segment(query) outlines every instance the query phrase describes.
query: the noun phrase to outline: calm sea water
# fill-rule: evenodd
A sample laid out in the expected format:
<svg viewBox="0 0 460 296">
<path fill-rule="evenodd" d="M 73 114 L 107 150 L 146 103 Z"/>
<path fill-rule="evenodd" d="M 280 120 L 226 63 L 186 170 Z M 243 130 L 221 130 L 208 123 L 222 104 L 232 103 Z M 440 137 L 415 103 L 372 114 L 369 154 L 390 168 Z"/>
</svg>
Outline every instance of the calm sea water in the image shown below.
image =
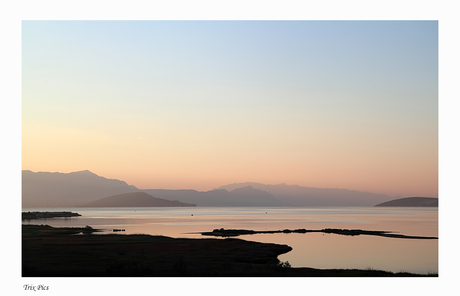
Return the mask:
<svg viewBox="0 0 460 296">
<path fill-rule="evenodd" d="M 211 231 L 216 228 L 250 229 L 256 230 L 311 229 L 337 228 L 392 231 L 407 235 L 430 236 L 438 236 L 438 208 L 376 208 L 370 207 L 306 208 L 216 208 L 198 207 L 196 208 L 77 208 L 23 209 L 23 211 L 70 211 L 80 213 L 81 217 L 24 221 L 23 224 L 45 224 L 57 227 L 83 227 L 87 225 L 100 229 L 105 229 L 104 233 L 108 233 L 117 228 L 125 229 L 124 234 L 136 234 L 134 233 L 191 238 L 205 238 L 197 232 Z M 277 257 L 282 261 L 289 261 L 292 267 L 377 269 L 395 272 L 438 273 L 438 240 L 405 239 L 369 236 L 345 236 L 333 234 L 314 233 L 292 234 L 261 234 L 241 236 L 239 238 L 253 241 L 286 244 L 292 247 L 292 251 Z"/>
</svg>

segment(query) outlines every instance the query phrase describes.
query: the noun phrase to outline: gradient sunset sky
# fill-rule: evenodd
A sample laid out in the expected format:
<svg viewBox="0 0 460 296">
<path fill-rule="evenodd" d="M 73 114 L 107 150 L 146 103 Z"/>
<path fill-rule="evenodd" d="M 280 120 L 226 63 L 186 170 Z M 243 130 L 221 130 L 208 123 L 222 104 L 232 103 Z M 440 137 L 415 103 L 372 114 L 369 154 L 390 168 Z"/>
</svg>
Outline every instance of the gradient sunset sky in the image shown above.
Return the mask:
<svg viewBox="0 0 460 296">
<path fill-rule="evenodd" d="M 248 182 L 296 184 L 309 187 L 342 188 L 400 196 L 438 196 L 438 22 L 433 21 L 22 21 L 22 169 L 65 173 L 86 170 L 107 178 L 119 179 L 142 189 L 160 188 L 209 190 L 229 183 Z"/>
</svg>

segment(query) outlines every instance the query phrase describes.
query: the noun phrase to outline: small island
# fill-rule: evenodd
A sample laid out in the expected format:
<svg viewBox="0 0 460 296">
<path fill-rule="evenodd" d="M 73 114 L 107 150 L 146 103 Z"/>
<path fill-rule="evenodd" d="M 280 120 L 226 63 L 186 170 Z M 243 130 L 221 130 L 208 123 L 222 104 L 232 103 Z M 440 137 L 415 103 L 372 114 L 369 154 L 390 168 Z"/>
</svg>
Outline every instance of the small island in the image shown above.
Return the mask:
<svg viewBox="0 0 460 296">
<path fill-rule="evenodd" d="M 30 212 L 22 212 L 22 220 L 23 220 L 44 219 L 62 217 L 66 218 L 71 217 L 76 217 L 81 216 L 80 214 L 76 213 L 63 211 L 61 212 L 50 212 L 46 211 L 44 212 L 36 211 L 32 212 L 28 211 Z"/>
</svg>

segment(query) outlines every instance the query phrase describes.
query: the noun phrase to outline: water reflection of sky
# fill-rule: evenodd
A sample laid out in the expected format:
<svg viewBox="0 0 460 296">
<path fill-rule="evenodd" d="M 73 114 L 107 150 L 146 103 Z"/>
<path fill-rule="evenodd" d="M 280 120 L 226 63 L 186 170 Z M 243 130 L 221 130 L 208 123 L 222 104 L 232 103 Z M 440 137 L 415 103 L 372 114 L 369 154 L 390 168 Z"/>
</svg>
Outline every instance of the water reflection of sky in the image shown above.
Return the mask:
<svg viewBox="0 0 460 296">
<path fill-rule="evenodd" d="M 34 220 L 23 223 L 38 224 L 46 224 L 58 227 L 83 227 L 87 225 L 104 230 L 104 233 L 112 233 L 112 229 L 125 229 L 124 234 L 145 234 L 192 238 L 207 238 L 198 233 L 219 228 L 250 229 L 256 230 L 311 229 L 338 228 L 393 231 L 408 235 L 438 236 L 438 209 L 428 208 L 262 208 L 117 208 L 75 208 L 70 211 L 81 213 L 81 217 L 67 219 L 61 218 Z M 263 234 L 240 236 L 239 238 L 261 242 L 285 244 L 294 247 L 292 251 L 279 257 L 283 261 L 289 261 L 292 266 L 306 266 L 320 268 L 371 268 L 393 271 L 438 272 L 438 240 L 415 240 L 365 236 L 352 237 L 332 234 L 308 233 L 306 234 Z M 27 210 L 69 211 L 69 209 L 23 209 Z"/>
</svg>

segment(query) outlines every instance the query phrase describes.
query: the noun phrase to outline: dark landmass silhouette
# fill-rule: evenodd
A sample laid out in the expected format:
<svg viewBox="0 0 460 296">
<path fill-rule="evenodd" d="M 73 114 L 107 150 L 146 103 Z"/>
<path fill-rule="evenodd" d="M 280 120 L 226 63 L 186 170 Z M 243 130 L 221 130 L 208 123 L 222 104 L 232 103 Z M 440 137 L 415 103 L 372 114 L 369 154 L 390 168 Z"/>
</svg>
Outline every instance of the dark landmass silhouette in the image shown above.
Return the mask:
<svg viewBox="0 0 460 296">
<path fill-rule="evenodd" d="M 222 239 L 211 238 L 207 239 L 190 239 L 148 235 L 90 234 L 96 230 L 88 226 L 83 228 L 56 228 L 45 225 L 22 225 L 22 277 L 31 277 L 158 277 L 347 277 L 396 277 L 437 276 L 437 274 L 424 275 L 405 273 L 395 273 L 375 270 L 291 268 L 289 264 L 280 262 L 276 256 L 292 251 L 291 246 L 276 244 L 255 242 L 232 238 Z"/>
<path fill-rule="evenodd" d="M 177 201 L 172 201 L 164 199 L 154 197 L 143 192 L 134 192 L 130 193 L 126 193 L 107 197 L 90 202 L 81 207 L 196 207 L 196 204 L 190 204 Z"/>
<path fill-rule="evenodd" d="M 335 234 L 351 236 L 364 235 L 369 235 L 387 237 L 394 238 L 417 239 L 438 239 L 437 237 L 415 236 L 406 235 L 398 234 L 393 232 L 385 231 L 375 231 L 356 229 L 334 229 L 328 228 L 320 230 L 312 230 L 300 229 L 290 230 L 288 229 L 272 231 L 259 231 L 240 229 L 226 229 L 223 228 L 219 229 L 215 229 L 211 232 L 201 232 L 202 235 L 224 237 L 234 237 L 242 235 L 262 234 L 285 233 L 310 233 L 317 232 L 331 234 Z"/>
<path fill-rule="evenodd" d="M 22 208 L 59 207 L 79 207 L 103 198 L 128 193 L 143 192 L 156 198 L 196 205 L 202 207 L 252 207 L 300 207 L 323 206 L 372 206 L 390 200 L 389 196 L 353 190 L 324 188 L 316 188 L 282 184 L 276 185 L 268 185 L 257 183 L 242 183 L 226 185 L 210 191 L 157 189 L 139 189 L 120 180 L 101 177 L 87 170 L 78 172 L 66 173 L 35 172 L 24 170 L 22 174 Z"/>
<path fill-rule="evenodd" d="M 22 220 L 23 220 L 44 219 L 62 217 L 66 218 L 71 217 L 77 217 L 82 215 L 75 213 L 63 211 L 61 212 L 47 212 L 49 211 L 43 212 L 36 211 L 30 212 L 31 211 L 27 212 L 22 212 Z"/>
<path fill-rule="evenodd" d="M 95 229 L 89 226 L 83 227 L 52 227 L 48 225 L 24 225 L 23 223 L 22 227 L 23 233 L 22 232 L 23 238 L 31 236 L 40 237 L 69 235 L 86 234 L 91 234 L 95 232 L 100 232 L 103 230 Z"/>
<path fill-rule="evenodd" d="M 438 207 L 438 198 L 424 197 L 408 197 L 406 198 L 402 198 L 389 201 L 385 202 L 375 205 L 375 207 Z"/>
</svg>

